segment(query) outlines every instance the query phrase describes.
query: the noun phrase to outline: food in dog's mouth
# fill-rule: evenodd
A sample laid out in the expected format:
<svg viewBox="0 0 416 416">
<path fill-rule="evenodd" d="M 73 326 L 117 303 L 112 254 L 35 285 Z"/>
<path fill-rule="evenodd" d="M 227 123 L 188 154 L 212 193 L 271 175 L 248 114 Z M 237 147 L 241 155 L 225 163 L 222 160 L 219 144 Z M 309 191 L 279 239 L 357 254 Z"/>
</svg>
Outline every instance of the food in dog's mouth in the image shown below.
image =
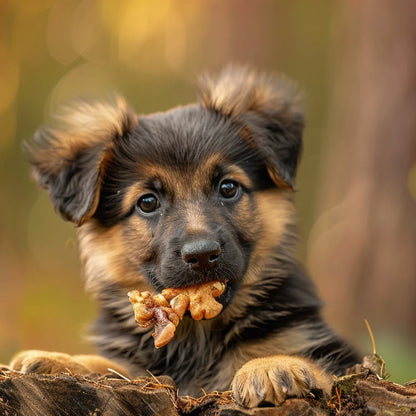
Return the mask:
<svg viewBox="0 0 416 416">
<path fill-rule="evenodd" d="M 168 288 L 163 290 L 161 294 L 153 296 L 148 291 L 140 292 L 137 290 L 133 290 L 128 293 L 129 299 L 133 306 L 136 321 L 140 327 L 147 327 L 154 324 L 154 331 L 153 335 L 156 348 L 160 348 L 168 343 L 173 339 L 176 328 L 188 309 L 191 316 L 194 320 L 211 319 L 217 316 L 221 312 L 223 305 L 217 302 L 215 298 L 221 295 L 225 289 L 225 283 L 217 281 L 213 281 L 202 284 L 180 288 Z"/>
</svg>

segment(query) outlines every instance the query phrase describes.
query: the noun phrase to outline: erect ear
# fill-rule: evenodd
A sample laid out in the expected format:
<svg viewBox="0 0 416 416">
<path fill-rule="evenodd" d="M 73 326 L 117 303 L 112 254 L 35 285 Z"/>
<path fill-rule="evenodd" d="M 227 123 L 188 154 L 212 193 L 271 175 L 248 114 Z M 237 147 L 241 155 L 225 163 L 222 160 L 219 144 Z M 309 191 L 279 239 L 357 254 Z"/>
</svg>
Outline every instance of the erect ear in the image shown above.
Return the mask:
<svg viewBox="0 0 416 416">
<path fill-rule="evenodd" d="M 200 78 L 198 85 L 198 95 L 201 103 L 205 108 L 222 114 L 239 127 L 243 136 L 258 148 L 259 153 L 263 159 L 271 178 L 278 186 L 293 189 L 295 184 L 295 176 L 302 145 L 302 135 L 304 124 L 304 117 L 300 102 L 300 95 L 294 85 L 282 76 L 277 77 L 259 73 L 246 67 L 228 66 L 216 77 L 204 76 Z"/>
<path fill-rule="evenodd" d="M 137 119 L 134 114 L 127 106 L 123 99 L 118 98 L 114 104 L 99 102 L 78 101 L 55 116 L 56 126 L 40 128 L 35 134 L 31 142 L 24 143 L 24 149 L 33 168 L 33 176 L 42 187 L 48 189 L 52 202 L 63 218 L 79 225 L 94 214 L 98 203 L 101 177 L 106 159 L 114 142 L 122 137 L 137 124 Z"/>
</svg>

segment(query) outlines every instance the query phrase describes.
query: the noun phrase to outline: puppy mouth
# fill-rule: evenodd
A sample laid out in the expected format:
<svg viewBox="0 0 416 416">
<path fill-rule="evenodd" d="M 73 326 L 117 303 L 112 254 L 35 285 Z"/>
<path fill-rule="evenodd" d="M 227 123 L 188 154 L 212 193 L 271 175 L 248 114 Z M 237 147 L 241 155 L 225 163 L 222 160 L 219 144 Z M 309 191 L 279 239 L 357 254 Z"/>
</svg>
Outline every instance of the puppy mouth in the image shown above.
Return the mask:
<svg viewBox="0 0 416 416">
<path fill-rule="evenodd" d="M 163 284 L 158 277 L 154 274 L 150 272 L 148 276 L 150 282 L 157 292 L 161 293 L 164 289 L 171 288 L 184 288 L 195 285 L 212 281 L 218 281 L 225 284 L 225 288 L 223 293 L 219 296 L 214 299 L 218 302 L 223 305 L 223 310 L 227 308 L 233 301 L 236 294 L 241 284 L 241 279 L 235 279 L 237 278 L 229 279 L 216 277 L 212 277 L 205 276 L 204 279 L 196 279 L 190 282 L 188 280 L 184 285 L 182 281 L 180 284 Z"/>
<path fill-rule="evenodd" d="M 223 305 L 223 310 L 227 308 L 233 301 L 236 294 L 241 284 L 242 283 L 236 280 L 228 280 L 223 282 L 224 284 L 225 282 L 225 289 L 223 293 L 218 297 L 216 299 L 217 302 Z"/>
</svg>

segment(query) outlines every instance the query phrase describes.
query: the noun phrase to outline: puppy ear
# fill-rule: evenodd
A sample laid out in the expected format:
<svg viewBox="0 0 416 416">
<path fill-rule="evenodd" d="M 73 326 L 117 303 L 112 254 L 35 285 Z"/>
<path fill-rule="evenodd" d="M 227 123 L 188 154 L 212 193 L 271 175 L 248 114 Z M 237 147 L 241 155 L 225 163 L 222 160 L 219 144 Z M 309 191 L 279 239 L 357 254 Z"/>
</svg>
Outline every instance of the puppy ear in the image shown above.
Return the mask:
<svg viewBox="0 0 416 416">
<path fill-rule="evenodd" d="M 122 137 L 138 123 L 134 114 L 127 106 L 123 99 L 118 98 L 115 104 L 96 102 L 78 101 L 55 116 L 56 126 L 40 128 L 35 134 L 32 141 L 24 144 L 24 149 L 33 168 L 33 176 L 41 187 L 48 189 L 52 202 L 63 218 L 79 225 L 93 215 L 98 204 L 101 178 L 106 160 L 114 142 Z"/>
<path fill-rule="evenodd" d="M 228 66 L 215 78 L 205 75 L 200 78 L 198 85 L 198 95 L 202 106 L 209 110 L 222 114 L 240 128 L 244 137 L 257 147 L 272 180 L 279 186 L 294 189 L 296 169 L 302 146 L 302 135 L 304 124 L 304 117 L 300 102 L 300 95 L 292 82 L 281 76 L 276 77 L 257 72 L 246 67 Z"/>
</svg>

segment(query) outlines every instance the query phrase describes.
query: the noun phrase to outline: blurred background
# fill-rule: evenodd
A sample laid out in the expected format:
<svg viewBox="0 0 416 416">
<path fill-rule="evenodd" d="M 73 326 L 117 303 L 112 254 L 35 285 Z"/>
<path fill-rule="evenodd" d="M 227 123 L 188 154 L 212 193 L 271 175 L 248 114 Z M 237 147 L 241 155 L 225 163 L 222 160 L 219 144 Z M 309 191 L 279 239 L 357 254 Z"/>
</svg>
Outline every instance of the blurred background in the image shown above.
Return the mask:
<svg viewBox="0 0 416 416">
<path fill-rule="evenodd" d="M 307 119 L 303 159 L 298 174 L 297 202 L 301 240 L 299 256 L 312 275 L 327 305 L 325 316 L 338 331 L 360 347 L 364 353 L 371 352 L 371 343 L 363 321 L 366 317 L 372 326 L 379 354 L 383 355 L 393 381 L 402 382 L 416 377 L 416 5 L 413 0 L 312 1 L 178 0 L 131 1 L 127 0 L 1 0 L 0 8 L 0 362 L 8 362 L 13 354 L 22 349 L 33 348 L 78 353 L 93 352 L 93 347 L 83 340 L 83 334 L 96 313 L 95 306 L 84 293 L 73 225 L 63 221 L 55 214 L 47 194 L 34 185 L 20 147 L 59 105 L 77 96 L 113 97 L 115 93 L 122 94 L 138 113 L 154 112 L 194 101 L 193 83 L 197 75 L 204 70 L 216 71 L 229 62 L 248 63 L 263 70 L 283 72 L 296 81 L 305 92 Z"/>
</svg>

